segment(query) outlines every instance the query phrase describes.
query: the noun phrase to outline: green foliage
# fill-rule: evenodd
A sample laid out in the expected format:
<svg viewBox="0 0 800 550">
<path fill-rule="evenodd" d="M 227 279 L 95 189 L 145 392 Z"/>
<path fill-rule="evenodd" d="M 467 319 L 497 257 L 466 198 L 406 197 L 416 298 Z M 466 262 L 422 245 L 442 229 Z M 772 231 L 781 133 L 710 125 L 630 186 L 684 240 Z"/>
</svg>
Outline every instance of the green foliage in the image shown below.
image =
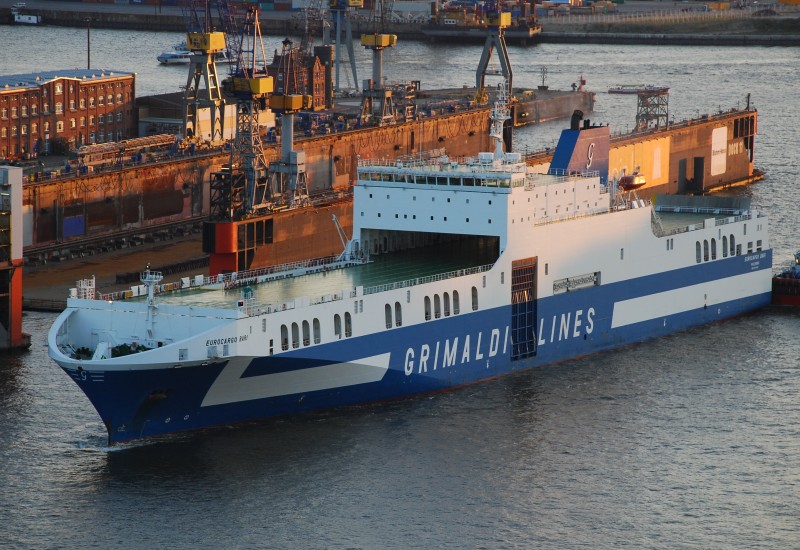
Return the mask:
<svg viewBox="0 0 800 550">
<path fill-rule="evenodd" d="M 51 153 L 55 155 L 66 155 L 70 152 L 70 148 L 69 143 L 65 138 L 60 137 L 56 137 L 50 141 L 51 149 Z"/>
</svg>

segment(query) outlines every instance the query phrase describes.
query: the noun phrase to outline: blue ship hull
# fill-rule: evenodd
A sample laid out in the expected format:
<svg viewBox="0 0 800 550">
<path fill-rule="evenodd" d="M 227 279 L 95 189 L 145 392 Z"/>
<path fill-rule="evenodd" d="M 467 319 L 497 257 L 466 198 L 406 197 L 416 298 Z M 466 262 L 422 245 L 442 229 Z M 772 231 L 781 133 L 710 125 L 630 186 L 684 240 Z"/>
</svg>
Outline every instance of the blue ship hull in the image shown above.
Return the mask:
<svg viewBox="0 0 800 550">
<path fill-rule="evenodd" d="M 91 400 L 107 427 L 110 443 L 199 428 L 385 400 L 444 390 L 501 376 L 513 372 L 612 349 L 750 312 L 771 303 L 769 291 L 709 306 L 700 301 L 675 313 L 615 326 L 615 308 L 621 303 L 751 272 L 770 270 L 772 259 L 770 250 L 756 254 L 757 258 L 741 256 L 623 282 L 598 286 L 531 301 L 535 321 L 530 325 L 532 346 L 524 353 L 514 352 L 513 305 L 478 311 L 468 311 L 428 322 L 263 357 L 252 357 L 237 382 L 244 388 L 266 377 L 303 372 L 313 373 L 330 365 L 360 360 L 365 355 L 388 355 L 388 369 L 378 381 L 303 392 L 211 404 L 204 402 L 230 362 L 221 358 L 204 365 L 159 369 L 92 371 L 64 368 Z"/>
</svg>

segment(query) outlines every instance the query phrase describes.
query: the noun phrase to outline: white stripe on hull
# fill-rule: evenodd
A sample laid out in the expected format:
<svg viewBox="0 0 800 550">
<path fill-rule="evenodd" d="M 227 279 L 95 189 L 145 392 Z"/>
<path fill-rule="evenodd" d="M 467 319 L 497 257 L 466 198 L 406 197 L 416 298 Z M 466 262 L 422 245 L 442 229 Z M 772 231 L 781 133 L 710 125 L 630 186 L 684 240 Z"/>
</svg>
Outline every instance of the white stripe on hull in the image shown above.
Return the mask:
<svg viewBox="0 0 800 550">
<path fill-rule="evenodd" d="M 225 368 L 208 391 L 201 406 L 208 406 L 310 392 L 379 381 L 383 379 L 389 367 L 390 353 L 384 353 L 355 361 L 252 377 L 241 378 L 250 361 L 231 363 Z"/>
<path fill-rule="evenodd" d="M 617 328 L 642 322 L 687 312 L 705 306 L 711 306 L 770 291 L 770 286 L 764 286 L 765 276 L 759 271 L 719 280 L 710 281 L 677 289 L 639 297 L 614 303 L 611 328 Z M 751 289 L 749 295 L 744 289 Z"/>
</svg>

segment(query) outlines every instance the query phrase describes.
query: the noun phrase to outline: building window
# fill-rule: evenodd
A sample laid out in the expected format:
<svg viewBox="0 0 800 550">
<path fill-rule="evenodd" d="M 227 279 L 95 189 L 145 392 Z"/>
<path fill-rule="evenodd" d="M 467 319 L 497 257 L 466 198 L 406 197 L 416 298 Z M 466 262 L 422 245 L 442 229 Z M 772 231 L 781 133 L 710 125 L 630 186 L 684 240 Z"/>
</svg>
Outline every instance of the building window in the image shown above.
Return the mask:
<svg viewBox="0 0 800 550">
<path fill-rule="evenodd" d="M 86 120 L 85 117 L 81 117 L 80 120 L 80 127 L 85 127 Z"/>
<path fill-rule="evenodd" d="M 44 132 L 49 132 L 50 130 L 50 123 L 47 121 L 46 121 L 42 124 L 44 124 L 43 129 Z"/>
<path fill-rule="evenodd" d="M 27 136 L 27 125 L 22 125 L 21 128 L 21 135 L 25 136 L 26 134 Z"/>
<path fill-rule="evenodd" d="M 11 135 L 12 137 L 17 136 L 17 134 L 18 130 L 16 126 L 13 126 L 11 130 Z"/>
<path fill-rule="evenodd" d="M 103 131 L 100 131 L 98 134 L 98 143 L 103 143 L 105 138 L 105 135 Z"/>
<path fill-rule="evenodd" d="M 62 103 L 56 103 L 56 114 L 59 115 L 64 112 L 64 104 Z"/>
<path fill-rule="evenodd" d="M 76 129 L 76 120 L 75 118 L 71 118 L 70 121 L 70 128 L 74 129 L 75 127 Z"/>
<path fill-rule="evenodd" d="M 56 126 L 56 133 L 62 133 L 63 131 L 63 121 L 57 121 Z"/>
<path fill-rule="evenodd" d="M 95 100 L 92 96 L 92 98 L 89 98 L 89 107 L 92 108 L 95 106 Z"/>
<path fill-rule="evenodd" d="M 106 120 L 108 124 L 112 124 L 114 120 L 114 117 L 113 113 L 108 113 L 106 116 Z"/>
<path fill-rule="evenodd" d="M 69 106 L 70 110 L 75 110 L 75 100 L 73 99 L 71 99 L 69 103 Z"/>
<path fill-rule="evenodd" d="M 117 121 L 118 123 L 122 123 L 123 121 L 123 113 L 120 111 L 117 115 Z"/>
<path fill-rule="evenodd" d="M 20 110 L 21 116 L 25 117 L 28 116 L 27 110 L 27 106 L 26 105 L 22 105 L 20 108 Z"/>
<path fill-rule="evenodd" d="M 38 130 L 38 124 L 34 122 L 34 123 L 31 124 L 31 132 L 32 134 L 36 134 Z"/>
<path fill-rule="evenodd" d="M 81 98 L 79 101 L 79 105 L 81 109 L 84 109 L 86 106 L 86 102 L 85 98 Z"/>
<path fill-rule="evenodd" d="M 89 120 L 89 125 L 91 126 L 95 124 L 95 119 L 94 115 L 90 115 Z"/>
<path fill-rule="evenodd" d="M 5 119 L 9 118 L 8 117 L 8 112 L 7 108 L 4 108 L 0 109 L 0 118 Z"/>
<path fill-rule="evenodd" d="M 117 103 L 119 104 L 123 103 L 122 95 L 123 94 L 119 93 L 117 95 Z"/>
<path fill-rule="evenodd" d="M 55 92 L 56 94 L 60 94 L 63 93 L 63 85 L 60 83 L 56 83 L 55 86 Z"/>
<path fill-rule="evenodd" d="M 108 105 L 112 105 L 113 103 L 113 97 L 110 93 L 107 97 L 107 103 Z"/>
<path fill-rule="evenodd" d="M 5 138 L 7 137 L 7 128 L 4 127 L 0 129 L 0 137 Z"/>
<path fill-rule="evenodd" d="M 11 110 L 11 118 L 17 118 L 17 107 L 12 107 Z"/>
<path fill-rule="evenodd" d="M 36 104 L 32 104 L 31 107 L 31 116 L 36 116 L 38 112 L 38 108 Z"/>
<path fill-rule="evenodd" d="M 100 95 L 97 99 L 98 106 L 104 106 L 104 96 Z"/>
</svg>

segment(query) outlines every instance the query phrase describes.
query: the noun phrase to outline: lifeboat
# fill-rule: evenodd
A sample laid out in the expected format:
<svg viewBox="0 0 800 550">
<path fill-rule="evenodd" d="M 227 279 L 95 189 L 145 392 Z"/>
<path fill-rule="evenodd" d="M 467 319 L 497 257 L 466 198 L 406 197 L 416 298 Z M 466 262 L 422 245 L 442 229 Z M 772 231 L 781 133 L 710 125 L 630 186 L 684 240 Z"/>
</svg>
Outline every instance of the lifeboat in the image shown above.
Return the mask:
<svg viewBox="0 0 800 550">
<path fill-rule="evenodd" d="M 646 180 L 644 176 L 637 173 L 629 175 L 624 175 L 620 177 L 617 183 L 620 189 L 627 192 L 632 191 L 641 187 L 646 184 Z"/>
</svg>

